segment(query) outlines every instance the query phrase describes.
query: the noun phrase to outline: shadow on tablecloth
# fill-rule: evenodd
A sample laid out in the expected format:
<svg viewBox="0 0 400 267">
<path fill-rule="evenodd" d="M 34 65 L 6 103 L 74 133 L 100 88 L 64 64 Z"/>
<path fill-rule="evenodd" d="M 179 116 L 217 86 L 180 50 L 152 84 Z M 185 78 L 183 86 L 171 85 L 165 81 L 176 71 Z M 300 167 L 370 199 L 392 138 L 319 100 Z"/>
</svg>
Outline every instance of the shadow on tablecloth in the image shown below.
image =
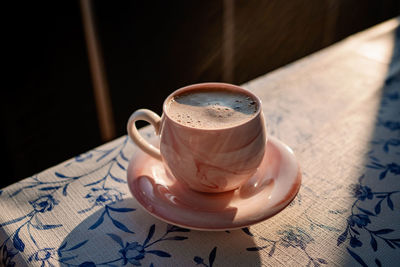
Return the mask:
<svg viewBox="0 0 400 267">
<path fill-rule="evenodd" d="M 133 213 L 129 207 L 137 206 L 134 199 L 128 198 L 118 203 L 118 207 L 107 205 L 93 213 L 72 230 L 68 234 L 57 250 L 59 254 L 59 261 L 66 265 L 70 264 L 74 266 L 120 266 L 125 264 L 139 266 L 193 266 L 197 264 L 204 266 L 212 266 L 215 260 L 219 258 L 228 266 L 261 266 L 260 254 L 256 253 L 247 253 L 243 248 L 256 247 L 253 238 L 247 229 L 240 230 L 216 232 L 209 232 L 190 230 L 168 224 L 156 219 L 139 207 Z"/>
<path fill-rule="evenodd" d="M 337 245 L 345 247 L 349 255 L 342 266 L 354 266 L 356 261 L 363 266 L 396 266 L 400 261 L 400 253 L 396 252 L 400 247 L 399 211 L 400 207 L 400 101 L 400 27 L 397 27 L 394 37 L 394 47 L 386 78 L 381 90 L 381 99 L 375 121 L 375 126 L 371 135 L 370 149 L 365 158 L 365 166 L 360 177 L 354 181 L 352 192 L 355 199 L 353 205 L 349 207 L 351 214 L 347 220 L 347 224 L 342 233 L 338 236 Z"/>
</svg>

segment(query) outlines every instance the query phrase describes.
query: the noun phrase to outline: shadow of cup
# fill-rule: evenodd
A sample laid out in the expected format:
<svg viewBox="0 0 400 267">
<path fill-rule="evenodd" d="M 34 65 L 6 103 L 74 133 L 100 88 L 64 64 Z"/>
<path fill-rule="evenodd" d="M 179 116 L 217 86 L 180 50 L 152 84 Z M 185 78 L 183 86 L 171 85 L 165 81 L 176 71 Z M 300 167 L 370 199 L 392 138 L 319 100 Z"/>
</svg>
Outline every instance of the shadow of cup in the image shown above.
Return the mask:
<svg viewBox="0 0 400 267">
<path fill-rule="evenodd" d="M 125 207 L 139 207 L 138 203 L 133 198 L 128 198 L 116 203 L 103 206 L 83 220 L 70 231 L 57 250 L 60 262 L 65 265 L 82 266 L 115 265 L 120 266 L 126 264 L 149 266 L 153 264 L 157 266 L 174 266 L 193 265 L 202 260 L 206 265 L 215 262 L 221 262 L 228 266 L 261 266 L 260 254 L 245 249 L 256 246 L 252 236 L 246 231 L 239 230 L 220 232 L 207 232 L 191 230 L 161 222 L 148 214 L 141 208 L 127 212 L 122 212 Z"/>
</svg>

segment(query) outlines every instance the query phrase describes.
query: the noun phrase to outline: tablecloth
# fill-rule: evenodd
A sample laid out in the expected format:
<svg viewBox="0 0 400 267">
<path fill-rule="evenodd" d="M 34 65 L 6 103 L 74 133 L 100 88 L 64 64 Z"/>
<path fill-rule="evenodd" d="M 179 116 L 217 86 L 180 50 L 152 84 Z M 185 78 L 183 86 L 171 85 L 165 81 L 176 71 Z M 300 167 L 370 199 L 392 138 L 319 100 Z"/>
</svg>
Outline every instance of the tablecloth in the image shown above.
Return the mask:
<svg viewBox="0 0 400 267">
<path fill-rule="evenodd" d="M 394 19 L 243 85 L 261 98 L 269 134 L 279 138 L 293 149 L 301 166 L 303 179 L 301 189 L 294 201 L 279 214 L 263 222 L 238 230 L 207 232 L 186 229 L 165 223 L 148 214 L 136 201 L 129 192 L 126 179 L 126 170 L 132 155 L 138 148 L 125 136 L 0 190 L 0 262 L 6 266 L 269 266 L 400 266 L 400 71 L 399 21 Z M 140 130 L 145 137 L 153 135 L 151 127 Z"/>
</svg>

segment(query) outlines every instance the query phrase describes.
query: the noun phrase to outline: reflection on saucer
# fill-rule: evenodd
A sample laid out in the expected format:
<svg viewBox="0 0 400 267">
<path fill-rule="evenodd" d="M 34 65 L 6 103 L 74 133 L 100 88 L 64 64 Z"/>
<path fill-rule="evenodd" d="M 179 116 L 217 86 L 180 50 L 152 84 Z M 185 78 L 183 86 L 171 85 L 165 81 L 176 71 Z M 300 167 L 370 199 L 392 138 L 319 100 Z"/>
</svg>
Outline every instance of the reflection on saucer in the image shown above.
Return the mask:
<svg viewBox="0 0 400 267">
<path fill-rule="evenodd" d="M 132 158 L 128 168 L 128 183 L 132 194 L 145 210 L 154 216 L 168 223 L 191 229 L 216 231 L 240 228 L 260 222 L 271 217 L 286 207 L 296 195 L 301 183 L 301 173 L 292 150 L 276 138 L 269 137 L 265 154 L 263 160 L 254 176 L 238 189 L 229 192 L 219 193 L 204 193 L 191 190 L 184 184 L 178 182 L 170 173 L 165 171 L 162 162 L 151 157 L 139 150 Z"/>
</svg>

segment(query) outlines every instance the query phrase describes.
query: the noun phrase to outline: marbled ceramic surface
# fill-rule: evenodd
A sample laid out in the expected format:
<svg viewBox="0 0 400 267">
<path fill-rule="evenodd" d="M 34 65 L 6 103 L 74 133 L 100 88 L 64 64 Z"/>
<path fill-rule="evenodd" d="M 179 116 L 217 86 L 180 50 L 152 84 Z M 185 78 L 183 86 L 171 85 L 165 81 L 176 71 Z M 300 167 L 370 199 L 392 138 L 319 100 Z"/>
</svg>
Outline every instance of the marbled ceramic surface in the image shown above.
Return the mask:
<svg viewBox="0 0 400 267">
<path fill-rule="evenodd" d="M 264 155 L 266 138 L 266 131 L 264 115 L 261 109 L 262 104 L 259 98 L 249 91 L 234 85 L 222 83 L 203 83 L 188 86 L 173 92 L 165 101 L 163 107 L 163 114 L 160 119 L 154 112 L 142 109 L 134 112 L 129 119 L 127 126 L 129 135 L 136 144 L 144 151 L 156 158 L 162 158 L 166 168 L 171 172 L 176 179 L 197 191 L 214 193 L 230 191 L 237 188 L 246 181 L 254 174 Z M 169 116 L 168 108 L 171 100 L 175 95 L 186 94 L 192 91 L 206 90 L 215 90 L 215 89 L 244 94 L 251 97 L 258 110 L 247 120 L 237 125 L 219 128 L 206 129 L 187 126 L 177 122 Z M 133 126 L 137 119 L 146 120 L 150 122 L 160 136 L 160 151 L 149 145 L 142 139 Z"/>
<path fill-rule="evenodd" d="M 301 172 L 296 159 L 291 149 L 275 138 L 270 138 L 266 147 L 266 153 L 255 174 L 244 184 L 238 189 L 222 193 L 203 193 L 194 191 L 174 178 L 172 174 L 166 172 L 162 163 L 143 152 L 138 152 L 133 156 L 128 169 L 128 185 L 133 195 L 144 208 L 151 214 L 169 223 L 192 229 L 211 230 L 224 230 L 240 228 L 257 223 L 274 215 L 288 205 L 298 192 L 301 181 Z M 156 138 L 152 139 L 157 142 Z"/>
</svg>

